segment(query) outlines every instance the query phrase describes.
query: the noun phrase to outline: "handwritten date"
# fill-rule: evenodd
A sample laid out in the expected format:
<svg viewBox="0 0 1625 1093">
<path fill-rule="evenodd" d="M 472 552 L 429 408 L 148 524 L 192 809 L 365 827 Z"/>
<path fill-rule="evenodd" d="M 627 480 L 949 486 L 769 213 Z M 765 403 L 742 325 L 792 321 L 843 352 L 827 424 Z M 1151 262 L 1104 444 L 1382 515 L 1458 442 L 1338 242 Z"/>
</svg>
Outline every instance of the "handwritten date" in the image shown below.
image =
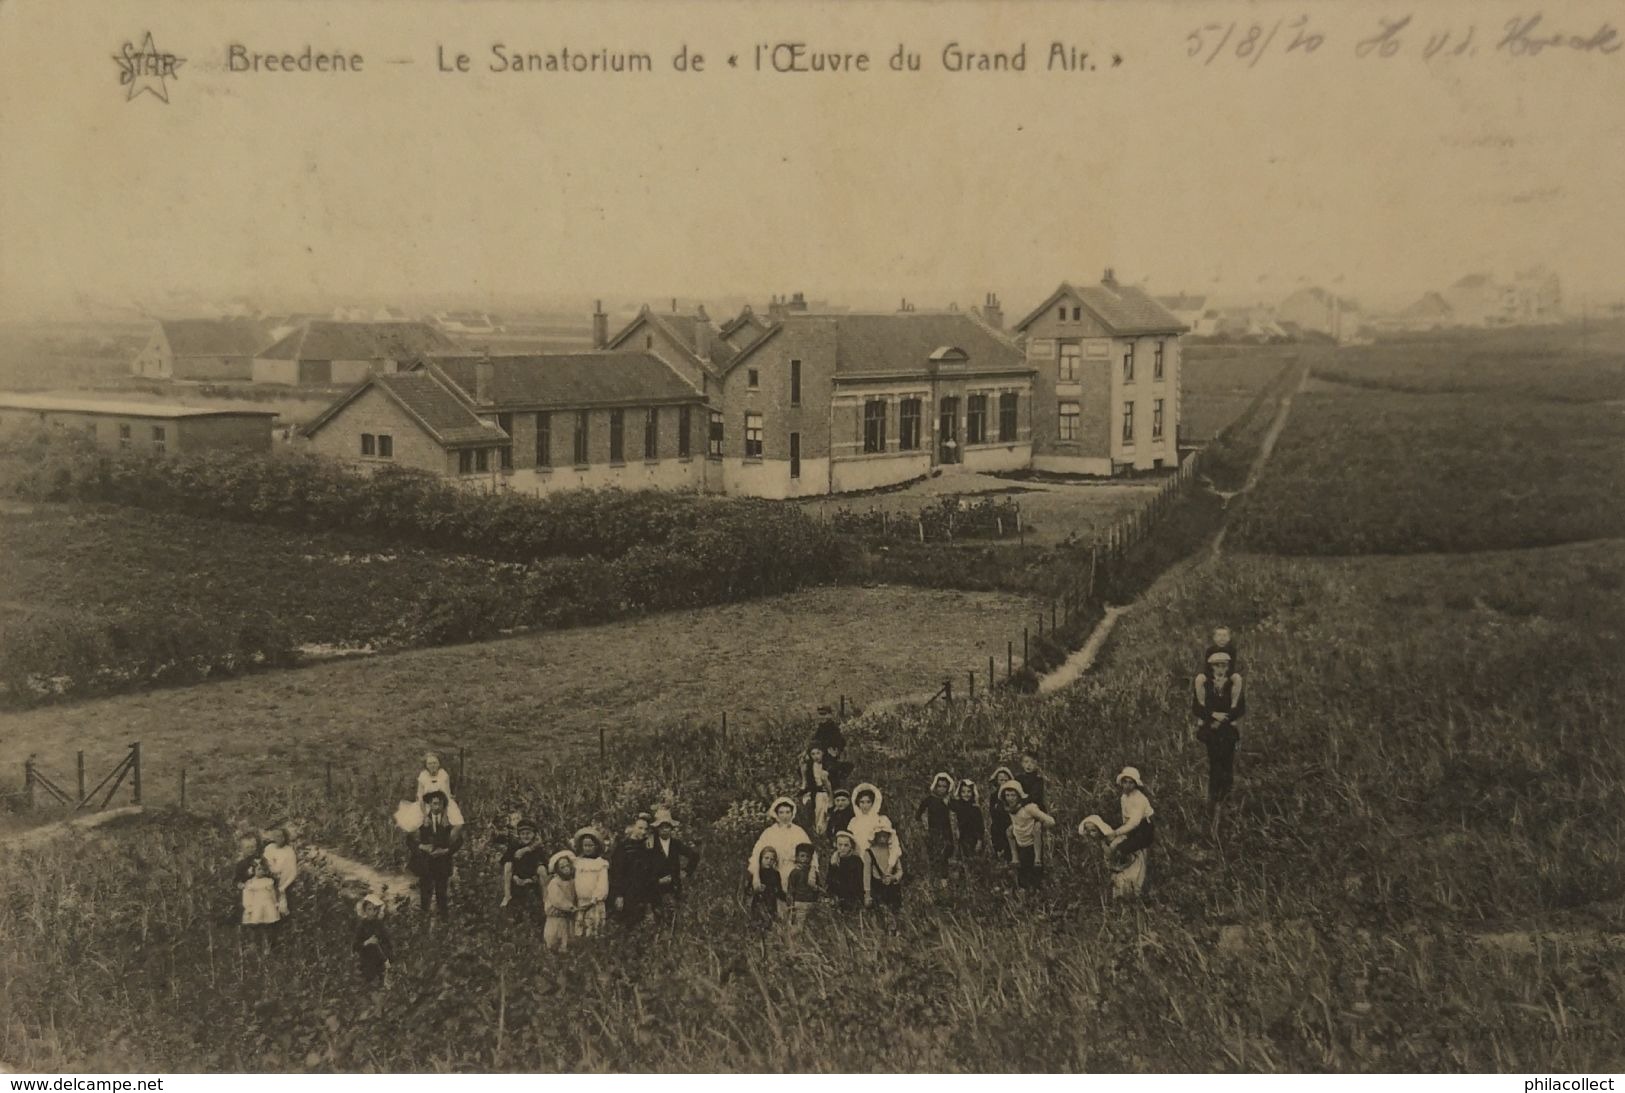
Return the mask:
<svg viewBox="0 0 1625 1093">
<path fill-rule="evenodd" d="M 1514 16 L 1496 30 L 1483 32 L 1474 24 L 1448 26 L 1420 24 L 1413 14 L 1377 18 L 1375 27 L 1357 31 L 1345 45 L 1357 59 L 1382 61 L 1410 55 L 1429 62 L 1439 58 L 1478 57 L 1481 44 L 1486 53 L 1521 59 L 1563 53 L 1616 54 L 1623 44 L 1618 29 L 1606 22 L 1589 34 L 1554 28 L 1543 13 Z M 1268 22 L 1216 22 L 1197 27 L 1186 36 L 1186 56 L 1208 67 L 1218 62 L 1255 67 L 1266 54 L 1310 56 L 1331 43 L 1332 32 L 1312 27 L 1308 15 Z"/>
</svg>

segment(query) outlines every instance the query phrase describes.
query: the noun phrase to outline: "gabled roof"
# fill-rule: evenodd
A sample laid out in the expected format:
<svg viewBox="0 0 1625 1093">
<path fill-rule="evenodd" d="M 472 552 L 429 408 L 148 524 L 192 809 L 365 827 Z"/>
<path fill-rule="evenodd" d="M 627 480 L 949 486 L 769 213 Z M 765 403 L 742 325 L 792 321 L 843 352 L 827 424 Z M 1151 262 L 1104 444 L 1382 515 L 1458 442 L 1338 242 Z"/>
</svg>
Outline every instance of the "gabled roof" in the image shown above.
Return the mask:
<svg viewBox="0 0 1625 1093">
<path fill-rule="evenodd" d="M 1074 298 L 1114 335 L 1158 334 L 1179 334 L 1189 329 L 1179 319 L 1140 288 L 1115 282 L 1084 285 L 1080 288 L 1064 281 L 1047 299 L 1012 328 L 1017 331 L 1025 330 L 1032 322 L 1055 306 L 1059 300 L 1069 297 Z"/>
<path fill-rule="evenodd" d="M 991 329 L 971 312 L 907 312 L 876 314 L 848 313 L 830 315 L 792 313 L 773 323 L 729 363 L 730 371 L 785 329 L 828 327 L 836 345 L 835 374 L 854 376 L 912 370 L 924 371 L 935 363 L 947 360 L 963 360 L 975 371 L 1031 372 L 1021 349 L 1014 342 Z"/>
<path fill-rule="evenodd" d="M 75 413 L 147 418 L 174 419 L 231 416 L 274 418 L 277 411 L 223 406 L 203 406 L 32 393 L 0 392 L 0 409 Z"/>
<path fill-rule="evenodd" d="M 1351 298 L 1345 297 L 1339 297 L 1318 285 L 1297 290 L 1287 297 L 1287 302 L 1299 296 L 1307 296 L 1319 305 L 1330 307 L 1335 303 L 1344 311 L 1360 311 L 1360 304 Z"/>
<path fill-rule="evenodd" d="M 1193 312 L 1202 310 L 1206 305 L 1206 297 L 1201 295 L 1194 295 L 1180 294 L 1174 295 L 1159 296 L 1155 298 L 1157 303 L 1172 312 Z"/>
<path fill-rule="evenodd" d="M 271 340 L 263 324 L 250 319 L 232 318 L 228 319 L 173 319 L 159 320 L 159 325 L 173 355 L 177 357 L 212 356 L 253 357 L 268 345 Z"/>
<path fill-rule="evenodd" d="M 608 340 L 606 348 L 617 349 L 645 323 L 653 325 L 663 332 L 694 363 L 713 371 L 726 370 L 737 351 L 713 321 L 698 315 L 671 313 L 657 313 L 645 306 L 629 324 Z M 702 325 L 709 329 L 710 356 L 703 356 L 698 349 L 698 331 Z"/>
<path fill-rule="evenodd" d="M 1450 314 L 1453 310 L 1450 304 L 1437 292 L 1427 292 L 1415 302 L 1401 312 L 1402 317 L 1411 318 L 1441 316 Z"/>
<path fill-rule="evenodd" d="M 770 325 L 768 321 L 757 316 L 747 304 L 738 316 L 721 326 L 720 335 L 735 349 L 741 349 L 753 342 Z"/>
<path fill-rule="evenodd" d="M 483 420 L 439 378 L 427 371 L 372 374 L 344 394 L 308 424 L 303 431 L 306 436 L 313 435 L 369 388 L 377 388 L 398 405 L 443 447 L 501 444 L 509 440 L 508 435 L 494 424 Z"/>
<path fill-rule="evenodd" d="M 424 360 L 426 368 L 449 383 L 463 400 L 482 409 L 532 409 L 646 405 L 701 401 L 702 395 L 667 364 L 652 354 L 637 352 L 598 352 L 573 354 L 548 354 L 494 357 L 486 361 L 468 357 L 432 357 Z M 478 367 L 488 363 L 492 371 L 485 400 L 476 400 Z"/>
<path fill-rule="evenodd" d="M 260 358 L 282 360 L 406 360 L 427 354 L 454 351 L 457 345 L 433 326 L 420 322 L 350 322 L 316 319 L 305 323 L 259 354 Z"/>
</svg>

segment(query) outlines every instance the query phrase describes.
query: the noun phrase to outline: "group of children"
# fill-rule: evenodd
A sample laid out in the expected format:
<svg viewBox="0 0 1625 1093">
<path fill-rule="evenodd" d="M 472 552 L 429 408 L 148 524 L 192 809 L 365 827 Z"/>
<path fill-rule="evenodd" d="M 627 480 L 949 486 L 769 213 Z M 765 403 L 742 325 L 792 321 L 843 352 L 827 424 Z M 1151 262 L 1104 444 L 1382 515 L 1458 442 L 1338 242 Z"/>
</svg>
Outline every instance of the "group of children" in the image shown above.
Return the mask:
<svg viewBox="0 0 1625 1093">
<path fill-rule="evenodd" d="M 801 924 L 822 904 L 849 914 L 877 908 L 893 928 L 903 905 L 904 851 L 879 787 L 866 781 L 847 789 L 853 770 L 840 724 L 824 706 L 821 721 L 799 763 L 799 799 L 779 796 L 768 808 L 771 823 L 757 839 L 746 865 L 749 920 L 764 929 L 778 922 Z M 654 911 L 674 909 L 698 863 L 698 852 L 678 836 L 679 824 L 664 807 L 640 813 L 613 847 L 597 828 L 582 827 L 565 848 L 548 855 L 535 823 L 515 814 L 494 842 L 502 852 L 501 904 L 513 914 L 536 913 L 542 916 L 544 945 L 554 952 L 603 933 L 610 917 L 632 926 Z M 990 859 L 1011 869 L 1019 893 L 1041 887 L 1046 867 L 1046 834 L 1058 824 L 1046 806 L 1046 783 L 1035 751 L 1021 753 L 1019 773 L 1003 765 L 993 772 L 986 806 L 978 781 L 938 771 L 910 816 L 922 834 L 924 875 L 941 888 L 953 873 Z M 417 876 L 421 910 L 446 913 L 454 856 L 463 843 L 464 817 L 451 793 L 451 775 L 430 752 L 418 776 L 416 800 L 400 804 L 395 821 L 406 833 L 410 869 Z M 1195 736 L 1208 750 L 1208 800 L 1214 825 L 1233 784 L 1239 720 L 1246 710 L 1240 658 L 1228 628 L 1215 629 L 1192 687 Z M 1115 825 L 1093 814 L 1078 824 L 1079 835 L 1101 835 L 1116 897 L 1138 896 L 1145 886 L 1156 813 L 1138 770 L 1130 765 L 1117 775 L 1122 820 Z M 236 872 L 243 926 L 269 927 L 290 917 L 289 891 L 299 872 L 285 828 L 246 841 Z M 359 901 L 354 946 L 367 982 L 382 983 L 394 954 L 382 921 L 385 903 L 375 894 Z"/>
</svg>

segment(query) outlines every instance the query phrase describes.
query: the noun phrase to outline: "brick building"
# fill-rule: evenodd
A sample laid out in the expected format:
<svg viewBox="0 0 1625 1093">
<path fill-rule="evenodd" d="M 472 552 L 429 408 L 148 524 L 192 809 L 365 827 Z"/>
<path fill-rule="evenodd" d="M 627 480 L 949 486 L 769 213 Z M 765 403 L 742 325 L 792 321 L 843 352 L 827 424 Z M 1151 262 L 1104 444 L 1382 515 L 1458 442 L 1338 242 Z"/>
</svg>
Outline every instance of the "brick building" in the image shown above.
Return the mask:
<svg viewBox="0 0 1625 1093">
<path fill-rule="evenodd" d="M 15 428 L 43 424 L 87 434 L 105 447 L 159 453 L 219 451 L 271 452 L 274 411 L 229 409 L 55 395 L 0 393 L 0 428 Z"/>
<path fill-rule="evenodd" d="M 266 326 L 251 319 L 228 319 L 179 319 L 159 320 L 149 340 L 131 363 L 131 374 L 145 377 L 184 380 L 247 381 L 251 378 L 255 357 L 273 341 Z"/>
<path fill-rule="evenodd" d="M 512 488 L 534 493 L 581 487 L 704 489 L 704 466 L 700 444 L 705 405 L 699 393 L 660 359 L 640 352 L 496 357 L 430 357 L 414 363 L 407 372 L 369 375 L 311 422 L 303 432 L 313 451 L 369 467 L 392 462 L 492 488 Z"/>
<path fill-rule="evenodd" d="M 1181 321 L 1141 289 L 1119 283 L 1109 269 L 1100 283 L 1077 287 L 1065 282 L 1013 329 L 1026 337 L 1026 361 L 1035 371 L 1032 404 L 1032 466 L 1039 470 L 1100 475 L 1178 465 L 1180 336 L 1187 329 Z"/>
</svg>

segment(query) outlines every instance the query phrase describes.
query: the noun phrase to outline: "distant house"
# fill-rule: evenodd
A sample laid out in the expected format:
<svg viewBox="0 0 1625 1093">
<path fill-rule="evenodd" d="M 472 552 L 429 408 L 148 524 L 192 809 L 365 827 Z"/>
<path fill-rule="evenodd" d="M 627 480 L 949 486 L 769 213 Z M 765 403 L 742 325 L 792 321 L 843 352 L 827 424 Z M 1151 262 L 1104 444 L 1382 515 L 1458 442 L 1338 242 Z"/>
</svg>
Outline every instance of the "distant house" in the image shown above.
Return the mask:
<svg viewBox="0 0 1625 1093">
<path fill-rule="evenodd" d="M 1180 294 L 1156 297 L 1157 302 L 1172 314 L 1192 333 L 1201 333 L 1199 327 L 1207 310 L 1207 296 Z"/>
<path fill-rule="evenodd" d="M 1537 266 L 1517 272 L 1514 278 L 1513 286 L 1516 303 L 1515 322 L 1536 325 L 1561 321 L 1563 314 L 1560 280 L 1556 274 L 1544 266 Z"/>
<path fill-rule="evenodd" d="M 251 378 L 254 359 L 272 340 L 266 327 L 253 319 L 234 318 L 230 319 L 177 319 L 159 320 L 148 341 L 131 363 L 131 374 L 152 378 L 187 380 L 246 381 Z"/>
<path fill-rule="evenodd" d="M 375 322 L 404 322 L 413 321 L 411 316 L 402 309 L 391 306 L 382 306 L 372 313 L 371 320 Z"/>
<path fill-rule="evenodd" d="M 82 397 L 0 392 L 0 428 L 44 424 L 88 434 L 104 447 L 159 453 L 218 451 L 270 452 L 275 411 L 217 408 Z"/>
<path fill-rule="evenodd" d="M 1439 292 L 1428 292 L 1399 313 L 1396 324 L 1400 329 L 1415 330 L 1431 330 L 1453 325 L 1455 318 L 1454 310 Z"/>
<path fill-rule="evenodd" d="M 729 494 L 784 497 L 837 493 L 903 482 L 937 470 L 1009 470 L 1028 466 L 1031 460 L 1033 370 L 1016 344 L 974 312 L 820 313 L 800 307 L 781 309 L 749 344 L 719 363 L 713 345 L 707 448 L 713 481 Z"/>
<path fill-rule="evenodd" d="M 1279 322 L 1294 324 L 1302 331 L 1326 336 L 1338 342 L 1352 341 L 1365 322 L 1359 303 L 1349 298 L 1340 296 L 1318 286 L 1298 290 L 1284 299 L 1276 309 L 1276 317 Z"/>
<path fill-rule="evenodd" d="M 456 344 L 429 324 L 415 322 L 388 323 L 309 320 L 260 353 L 251 366 L 254 383 L 275 383 L 302 386 L 320 386 L 355 383 L 370 373 L 398 371 L 402 365 L 425 355 L 457 351 Z"/>
<path fill-rule="evenodd" d="M 491 334 L 497 330 L 497 324 L 492 316 L 484 312 L 467 310 L 438 312 L 434 317 L 434 322 L 441 330 L 451 334 L 468 335 Z"/>
<path fill-rule="evenodd" d="M 1480 272 L 1464 276 L 1447 288 L 1442 294 L 1458 324 L 1468 326 L 1503 325 L 1510 322 L 1516 310 L 1515 295 L 1511 287 L 1500 284 L 1490 274 Z"/>
<path fill-rule="evenodd" d="M 661 360 L 644 353 L 586 353 L 503 357 L 429 357 L 413 364 L 407 372 L 370 374 L 304 428 L 312 451 L 366 466 L 403 465 L 482 487 L 541 493 L 580 487 L 703 489 L 702 431 L 706 416 L 702 396 Z"/>
<path fill-rule="evenodd" d="M 1036 371 L 1032 397 L 1032 467 L 1057 472 L 1109 475 L 1124 470 L 1177 466 L 1178 458 L 1180 339 L 1187 326 L 1140 288 L 1119 283 L 1109 269 L 1099 284 L 1063 284 L 1013 329 L 1026 336 L 1026 362 Z"/>
</svg>

